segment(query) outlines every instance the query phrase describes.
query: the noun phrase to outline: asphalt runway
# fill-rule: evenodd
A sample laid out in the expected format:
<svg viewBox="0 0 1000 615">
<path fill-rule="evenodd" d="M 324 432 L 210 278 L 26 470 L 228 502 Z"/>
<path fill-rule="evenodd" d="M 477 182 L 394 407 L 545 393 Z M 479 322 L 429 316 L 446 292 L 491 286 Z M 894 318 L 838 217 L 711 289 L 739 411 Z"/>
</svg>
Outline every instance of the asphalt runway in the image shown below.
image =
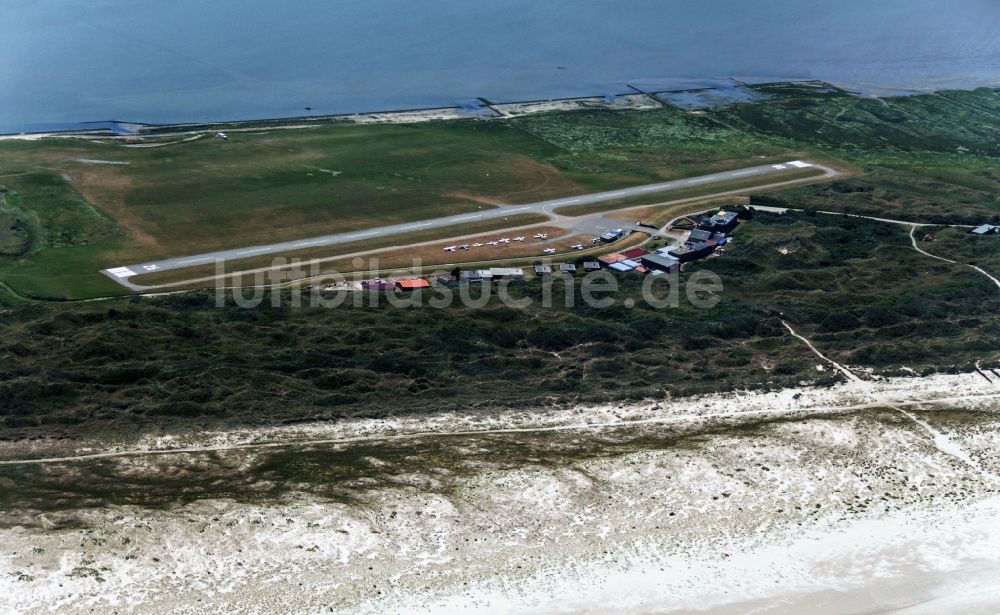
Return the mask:
<svg viewBox="0 0 1000 615">
<path fill-rule="evenodd" d="M 764 165 L 695 177 L 550 200 L 528 204 L 503 206 L 474 213 L 460 214 L 426 220 L 264 245 L 252 246 L 146 262 L 105 269 L 102 273 L 131 290 L 147 290 L 154 287 L 138 285 L 128 281 L 132 276 L 178 269 L 271 254 L 281 254 L 308 248 L 332 246 L 367 239 L 374 239 L 416 231 L 458 226 L 464 223 L 504 218 L 512 215 L 541 214 L 554 218 L 559 217 L 555 210 L 562 207 L 575 206 L 606 202 L 659 193 L 700 185 L 737 180 L 753 176 L 779 175 L 784 172 L 810 167 L 823 170 L 827 176 L 839 175 L 837 171 L 813 162 L 796 160 L 785 163 Z M 456 228 L 456 235 L 462 234 L 461 228 Z"/>
</svg>

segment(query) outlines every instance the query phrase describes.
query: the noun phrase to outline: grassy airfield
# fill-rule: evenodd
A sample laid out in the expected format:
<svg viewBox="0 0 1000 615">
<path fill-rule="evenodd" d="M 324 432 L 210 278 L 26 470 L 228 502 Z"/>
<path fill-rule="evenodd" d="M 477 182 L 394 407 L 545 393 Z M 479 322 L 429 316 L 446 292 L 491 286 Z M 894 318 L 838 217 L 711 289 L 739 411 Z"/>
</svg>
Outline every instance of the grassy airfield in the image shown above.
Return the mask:
<svg viewBox="0 0 1000 615">
<path fill-rule="evenodd" d="M 992 158 L 998 154 L 1000 99 L 991 89 L 879 100 L 863 99 L 832 90 L 773 84 L 757 87 L 773 99 L 694 113 L 668 107 L 647 111 L 590 111 L 542 114 L 485 122 L 459 120 L 407 125 L 328 125 L 304 129 L 233 133 L 228 143 L 212 138 L 155 137 L 146 143 L 60 139 L 0 142 L 0 182 L 4 190 L 0 213 L 0 280 L 21 295 L 51 298 L 83 298 L 122 292 L 96 272 L 117 264 L 353 230 L 493 207 L 497 204 L 529 202 L 718 171 L 803 154 L 863 169 L 864 177 L 844 182 L 831 200 L 821 187 L 793 190 L 798 205 L 818 205 L 934 221 L 981 220 L 996 214 L 1000 175 Z"/>
</svg>

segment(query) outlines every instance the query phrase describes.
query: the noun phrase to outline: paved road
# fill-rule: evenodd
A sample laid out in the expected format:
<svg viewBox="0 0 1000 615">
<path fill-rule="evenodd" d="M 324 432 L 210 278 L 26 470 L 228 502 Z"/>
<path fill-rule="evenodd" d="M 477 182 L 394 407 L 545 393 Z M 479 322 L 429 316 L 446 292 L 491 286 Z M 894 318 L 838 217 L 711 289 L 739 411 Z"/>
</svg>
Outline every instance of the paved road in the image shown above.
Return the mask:
<svg viewBox="0 0 1000 615">
<path fill-rule="evenodd" d="M 796 160 L 780 164 L 772 164 L 671 181 L 519 205 L 509 205 L 474 213 L 460 214 L 421 221 L 271 244 L 232 249 L 134 264 L 102 270 L 105 275 L 122 285 L 136 291 L 152 289 L 128 281 L 133 276 L 148 273 L 166 271 L 252 257 L 286 253 L 297 250 L 334 245 L 456 225 L 524 214 L 543 214 L 552 218 L 559 217 L 555 210 L 562 207 L 575 206 L 606 202 L 686 188 L 759 176 L 776 175 L 803 168 L 813 167 L 824 171 L 826 177 L 840 175 L 837 171 L 816 163 Z"/>
</svg>

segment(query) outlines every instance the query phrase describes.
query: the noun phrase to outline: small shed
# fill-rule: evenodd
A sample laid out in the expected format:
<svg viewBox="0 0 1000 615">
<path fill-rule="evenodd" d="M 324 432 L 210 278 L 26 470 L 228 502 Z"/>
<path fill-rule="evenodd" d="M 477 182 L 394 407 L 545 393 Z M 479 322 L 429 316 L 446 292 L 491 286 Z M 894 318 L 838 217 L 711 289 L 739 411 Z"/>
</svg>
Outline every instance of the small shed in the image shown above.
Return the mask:
<svg viewBox="0 0 1000 615">
<path fill-rule="evenodd" d="M 621 228 L 616 228 L 618 229 L 613 229 L 606 232 L 599 237 L 602 242 L 609 243 L 616 241 L 621 238 L 625 235 L 625 231 Z"/>
<path fill-rule="evenodd" d="M 982 236 L 995 234 L 999 229 L 1000 231 L 1000 226 L 997 226 L 988 224 L 984 224 L 971 230 L 972 235 L 973 234 Z"/>
<path fill-rule="evenodd" d="M 490 276 L 492 280 L 507 279 L 522 279 L 524 276 L 524 271 L 520 268 L 493 268 L 489 270 L 490 272 Z"/>
<path fill-rule="evenodd" d="M 564 263 L 559 266 L 560 272 L 565 273 L 571 273 L 569 274 L 575 273 L 577 268 L 575 264 L 568 263 Z"/>
<path fill-rule="evenodd" d="M 585 261 L 583 265 L 584 270 L 588 272 L 596 271 L 601 269 L 601 263 L 598 261 Z"/>
<path fill-rule="evenodd" d="M 539 276 L 547 275 L 551 273 L 551 267 L 548 265 L 537 264 L 539 265 L 534 265 L 533 269 L 535 274 Z"/>
</svg>

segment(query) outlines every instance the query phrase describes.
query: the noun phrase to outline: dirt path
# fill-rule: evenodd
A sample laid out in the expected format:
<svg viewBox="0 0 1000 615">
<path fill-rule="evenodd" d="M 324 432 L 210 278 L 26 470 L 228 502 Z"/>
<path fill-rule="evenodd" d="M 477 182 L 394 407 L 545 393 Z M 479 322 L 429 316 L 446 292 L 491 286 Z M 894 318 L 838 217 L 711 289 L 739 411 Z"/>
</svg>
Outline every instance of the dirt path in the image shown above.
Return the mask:
<svg viewBox="0 0 1000 615">
<path fill-rule="evenodd" d="M 962 265 L 956 261 L 952 260 L 929 253 L 919 247 L 914 233 L 918 225 L 910 223 L 911 227 L 909 235 L 914 249 L 919 252 L 929 257 L 949 263 L 958 265 Z M 1000 289 L 1000 280 L 979 267 L 971 264 L 964 265 L 967 266 L 981 274 L 990 280 Z"/>
<path fill-rule="evenodd" d="M 884 405 L 897 411 L 924 429 L 931 437 L 935 448 L 957 459 L 974 470 L 985 478 L 995 481 L 1000 481 L 999 477 L 985 470 L 960 446 L 943 433 L 925 421 L 903 408 L 903 404 L 886 403 Z M 835 366 L 839 370 L 850 380 L 856 382 L 862 382 L 860 378 L 845 367 L 824 356 L 804 337 L 798 334 L 786 322 L 782 322 L 792 335 L 804 342 L 816 355 Z M 917 406 L 923 405 L 923 402 L 914 402 L 908 405 Z M 915 241 L 914 246 L 919 251 L 924 252 L 917 248 Z M 913 237 L 911 229 L 911 239 Z"/>
<path fill-rule="evenodd" d="M 914 234 L 917 228 L 929 226 L 959 228 L 973 228 L 969 225 L 951 224 L 921 223 L 901 220 L 827 211 L 817 211 L 816 213 L 831 215 L 854 217 L 880 222 L 905 226 L 910 228 L 909 236 L 914 249 L 924 255 L 951 264 L 962 265 L 962 263 L 932 254 L 920 248 Z M 979 267 L 971 264 L 964 264 L 987 278 L 1000 288 L 1000 280 Z M 776 213 L 784 213 L 788 211 L 805 211 L 799 209 L 762 206 L 755 206 L 755 209 Z"/>
<path fill-rule="evenodd" d="M 954 264 L 958 264 L 956 261 L 934 255 L 925 251 L 919 247 L 915 235 L 916 225 L 911 224 L 909 236 L 913 247 L 916 251 L 929 257 L 949 263 Z"/>
<path fill-rule="evenodd" d="M 830 363 L 850 381 L 857 382 L 863 382 L 863 380 L 845 367 L 822 354 L 808 339 L 799 334 L 786 322 L 783 319 L 781 322 L 790 333 L 795 337 L 806 344 L 811 351 L 824 361 Z"/>
</svg>

